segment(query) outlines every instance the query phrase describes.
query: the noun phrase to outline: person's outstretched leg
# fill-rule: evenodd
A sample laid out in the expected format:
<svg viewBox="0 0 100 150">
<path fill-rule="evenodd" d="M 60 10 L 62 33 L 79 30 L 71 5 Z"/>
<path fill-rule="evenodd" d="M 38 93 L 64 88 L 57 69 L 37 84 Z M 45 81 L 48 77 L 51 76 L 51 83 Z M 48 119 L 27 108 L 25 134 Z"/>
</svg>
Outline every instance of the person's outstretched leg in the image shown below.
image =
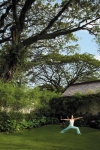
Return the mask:
<svg viewBox="0 0 100 150">
<path fill-rule="evenodd" d="M 74 126 L 71 128 L 76 129 L 77 133 L 77 134 L 81 134 L 79 128 L 75 126 Z"/>
<path fill-rule="evenodd" d="M 71 128 L 70 127 L 69 125 L 68 127 L 64 129 L 59 133 L 64 133 Z"/>
</svg>

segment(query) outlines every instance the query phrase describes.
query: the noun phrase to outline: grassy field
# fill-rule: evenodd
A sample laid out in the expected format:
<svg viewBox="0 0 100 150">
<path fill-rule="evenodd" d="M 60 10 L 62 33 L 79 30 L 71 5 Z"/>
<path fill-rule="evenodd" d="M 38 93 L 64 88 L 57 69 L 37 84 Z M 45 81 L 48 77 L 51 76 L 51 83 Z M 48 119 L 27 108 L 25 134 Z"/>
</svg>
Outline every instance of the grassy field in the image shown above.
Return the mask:
<svg viewBox="0 0 100 150">
<path fill-rule="evenodd" d="M 81 135 L 77 135 L 75 130 L 71 129 L 62 135 L 60 132 L 62 129 L 63 128 L 59 125 L 47 125 L 37 128 L 36 128 L 29 130 L 17 131 L 13 133 L 0 133 L 0 150 L 100 150 L 100 130 L 86 127 L 81 127 L 80 129 L 82 134 Z"/>
</svg>

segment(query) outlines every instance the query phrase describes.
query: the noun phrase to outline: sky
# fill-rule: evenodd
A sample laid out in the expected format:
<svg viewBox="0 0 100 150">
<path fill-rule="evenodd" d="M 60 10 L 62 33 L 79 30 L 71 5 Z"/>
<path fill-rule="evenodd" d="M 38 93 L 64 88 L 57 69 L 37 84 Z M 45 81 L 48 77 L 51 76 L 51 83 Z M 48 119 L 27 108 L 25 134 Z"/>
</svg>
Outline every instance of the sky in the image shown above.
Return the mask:
<svg viewBox="0 0 100 150">
<path fill-rule="evenodd" d="M 98 46 L 94 39 L 96 37 L 88 33 L 88 31 L 79 31 L 75 33 L 76 35 L 79 39 L 77 43 L 78 43 L 80 47 L 81 53 L 85 53 L 85 52 L 95 55 L 95 58 L 100 59 L 100 55 L 98 51 Z"/>
</svg>

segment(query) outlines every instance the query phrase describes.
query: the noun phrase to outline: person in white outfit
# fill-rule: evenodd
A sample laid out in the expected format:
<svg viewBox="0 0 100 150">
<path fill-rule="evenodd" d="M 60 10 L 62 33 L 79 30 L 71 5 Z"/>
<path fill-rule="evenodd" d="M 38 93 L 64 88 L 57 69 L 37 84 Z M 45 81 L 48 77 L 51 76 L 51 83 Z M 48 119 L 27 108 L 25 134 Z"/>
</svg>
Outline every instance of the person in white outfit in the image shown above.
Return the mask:
<svg viewBox="0 0 100 150">
<path fill-rule="evenodd" d="M 61 131 L 60 133 L 64 133 L 68 130 L 72 128 L 72 129 L 76 129 L 77 133 L 77 134 L 81 134 L 79 128 L 75 126 L 74 125 L 74 121 L 80 119 L 84 117 L 80 117 L 74 118 L 73 115 L 71 115 L 71 119 L 60 119 L 62 120 L 69 121 L 69 126 Z"/>
</svg>

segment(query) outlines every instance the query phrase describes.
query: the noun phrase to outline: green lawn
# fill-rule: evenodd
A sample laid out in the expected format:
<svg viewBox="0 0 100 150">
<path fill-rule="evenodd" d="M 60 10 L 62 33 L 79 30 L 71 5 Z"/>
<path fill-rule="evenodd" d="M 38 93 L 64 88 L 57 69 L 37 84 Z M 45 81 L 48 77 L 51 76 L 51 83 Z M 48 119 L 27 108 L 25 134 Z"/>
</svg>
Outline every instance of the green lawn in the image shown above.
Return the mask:
<svg viewBox="0 0 100 150">
<path fill-rule="evenodd" d="M 8 133 L 10 134 L 4 133 L 0 133 L 0 150 L 100 150 L 100 130 L 86 127 L 81 127 L 80 129 L 82 134 L 81 135 L 77 135 L 75 130 L 71 129 L 62 135 L 60 132 L 62 129 L 63 128 L 59 125 L 48 125 L 37 128 L 36 128 L 29 130 L 18 131 L 14 133 Z"/>
</svg>

